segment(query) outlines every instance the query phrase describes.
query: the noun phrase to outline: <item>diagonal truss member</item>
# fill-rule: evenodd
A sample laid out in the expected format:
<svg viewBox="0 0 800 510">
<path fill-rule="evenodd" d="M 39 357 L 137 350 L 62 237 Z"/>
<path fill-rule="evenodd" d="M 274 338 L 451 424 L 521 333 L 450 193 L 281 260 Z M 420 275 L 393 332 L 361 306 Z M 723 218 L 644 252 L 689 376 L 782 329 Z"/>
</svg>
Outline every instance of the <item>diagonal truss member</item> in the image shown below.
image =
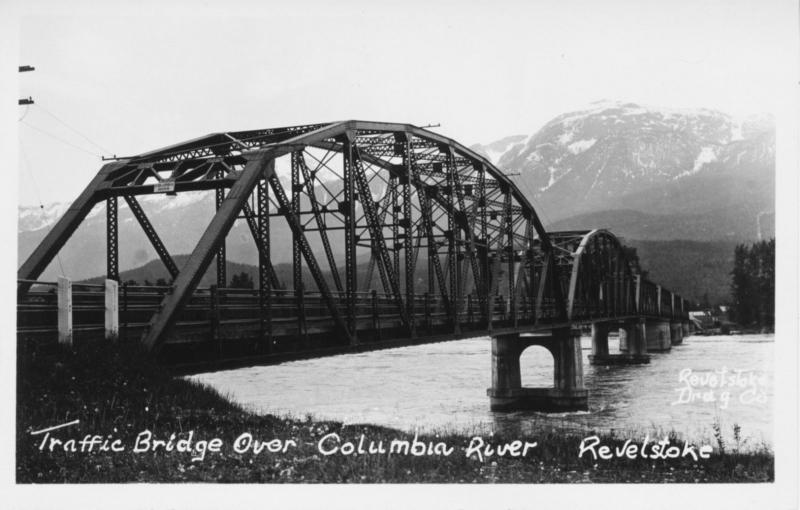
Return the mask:
<svg viewBox="0 0 800 510">
<path fill-rule="evenodd" d="M 179 272 L 178 268 L 138 202 L 133 196 L 124 196 L 125 199 L 131 211 L 139 223 L 156 252 L 170 274 L 173 281 L 177 276 Z"/>
</svg>

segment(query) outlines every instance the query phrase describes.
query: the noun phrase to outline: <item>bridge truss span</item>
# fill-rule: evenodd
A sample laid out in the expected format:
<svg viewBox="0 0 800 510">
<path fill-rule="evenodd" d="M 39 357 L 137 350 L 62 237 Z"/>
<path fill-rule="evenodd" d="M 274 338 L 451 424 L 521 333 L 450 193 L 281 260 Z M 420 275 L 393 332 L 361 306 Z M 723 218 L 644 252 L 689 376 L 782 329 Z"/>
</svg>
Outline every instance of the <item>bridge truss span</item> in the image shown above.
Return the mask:
<svg viewBox="0 0 800 510">
<path fill-rule="evenodd" d="M 107 209 L 107 278 L 119 280 L 118 251 L 117 203 L 125 199 L 172 278 L 168 291 L 158 294 L 160 303 L 137 332 L 148 349 L 160 352 L 166 345 L 184 343 L 239 343 L 263 355 L 358 350 L 394 342 L 478 336 L 494 330 L 531 330 L 640 314 L 678 314 L 686 310 L 681 298 L 643 279 L 631 264 L 620 241 L 608 231 L 547 233 L 530 202 L 504 173 L 483 157 L 451 139 L 409 124 L 349 121 L 214 134 L 106 164 L 18 271 L 20 300 L 96 203 L 105 201 Z M 136 200 L 137 195 L 174 194 L 192 191 L 214 191 L 216 210 L 188 259 L 179 268 Z M 258 287 L 248 294 L 227 288 L 225 238 L 236 221 L 245 221 L 252 235 L 258 266 Z M 291 276 L 277 274 L 274 252 L 291 244 Z M 210 290 L 198 286 L 215 259 L 217 283 Z"/>
</svg>

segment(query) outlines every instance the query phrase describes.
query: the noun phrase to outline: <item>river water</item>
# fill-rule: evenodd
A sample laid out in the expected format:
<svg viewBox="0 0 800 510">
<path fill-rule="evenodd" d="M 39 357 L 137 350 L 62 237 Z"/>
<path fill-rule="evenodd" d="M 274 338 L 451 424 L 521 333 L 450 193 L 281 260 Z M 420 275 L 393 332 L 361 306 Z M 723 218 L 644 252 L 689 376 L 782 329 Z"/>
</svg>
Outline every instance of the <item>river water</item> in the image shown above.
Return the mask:
<svg viewBox="0 0 800 510">
<path fill-rule="evenodd" d="M 189 378 L 207 384 L 254 412 L 282 415 L 384 425 L 407 431 L 448 432 L 475 434 L 533 435 L 547 429 L 598 430 L 638 436 L 673 431 L 692 441 L 713 441 L 716 425 L 729 445 L 734 442 L 734 425 L 740 426 L 741 449 L 773 444 L 773 365 L 774 335 L 739 335 L 735 336 L 691 336 L 667 353 L 651 353 L 651 364 L 598 368 L 588 363 L 592 339 L 582 337 L 585 386 L 589 389 L 589 411 L 557 414 L 532 412 L 491 413 L 486 390 L 490 385 L 491 341 L 483 338 L 394 349 L 196 375 Z M 553 386 L 552 356 L 542 347 L 532 347 L 524 352 L 521 361 L 523 386 Z M 610 337 L 610 353 L 618 352 L 617 338 Z"/>
</svg>

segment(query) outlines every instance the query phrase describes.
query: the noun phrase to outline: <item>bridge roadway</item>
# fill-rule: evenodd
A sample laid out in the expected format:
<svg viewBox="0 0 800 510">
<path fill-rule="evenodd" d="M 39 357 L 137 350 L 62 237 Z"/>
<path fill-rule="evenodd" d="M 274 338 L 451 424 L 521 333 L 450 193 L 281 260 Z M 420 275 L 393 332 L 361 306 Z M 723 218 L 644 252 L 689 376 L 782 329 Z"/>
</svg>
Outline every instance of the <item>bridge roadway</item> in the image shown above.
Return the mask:
<svg viewBox="0 0 800 510">
<path fill-rule="evenodd" d="M 583 386 L 579 334 L 581 326 L 593 325 L 593 364 L 647 363 L 647 351 L 665 350 L 682 341 L 689 307 L 683 298 L 642 277 L 637 262 L 617 237 L 605 230 L 546 232 L 531 204 L 508 177 L 481 156 L 450 139 L 412 125 L 347 121 L 242 132 L 219 133 L 106 164 L 18 270 L 18 337 L 25 349 L 60 341 L 67 344 L 111 336 L 140 342 L 163 362 L 185 372 L 264 363 L 480 336 L 492 337 L 493 387 L 488 390 L 492 409 L 585 409 L 588 396 Z M 216 205 L 208 226 L 185 263 L 178 266 L 135 196 L 214 191 Z M 37 280 L 95 204 L 104 202 L 106 211 L 106 285 Z M 119 284 L 119 198 L 123 198 L 130 215 L 137 220 L 172 279 L 166 288 Z M 236 221 L 245 221 L 252 235 L 259 264 L 256 290 L 229 288 L 225 238 Z M 542 389 L 521 388 L 519 356 L 529 345 L 543 345 L 554 355 L 555 387 Z M 292 282 L 281 281 L 271 260 L 273 252 L 292 253 Z M 623 353 L 608 353 L 607 336 L 610 330 L 619 329 Z M 216 286 L 197 287 L 206 272 L 216 277 Z"/>
</svg>

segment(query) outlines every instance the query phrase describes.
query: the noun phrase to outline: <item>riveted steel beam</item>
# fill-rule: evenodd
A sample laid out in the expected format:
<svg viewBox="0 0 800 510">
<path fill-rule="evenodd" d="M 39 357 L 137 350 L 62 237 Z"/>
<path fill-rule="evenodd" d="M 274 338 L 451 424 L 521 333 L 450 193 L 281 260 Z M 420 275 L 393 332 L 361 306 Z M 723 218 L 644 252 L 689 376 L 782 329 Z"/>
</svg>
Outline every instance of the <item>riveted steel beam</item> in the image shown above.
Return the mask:
<svg viewBox="0 0 800 510">
<path fill-rule="evenodd" d="M 106 245 L 107 263 L 106 278 L 110 280 L 119 281 L 118 241 L 118 205 L 116 197 L 110 197 L 106 199 L 106 234 L 107 241 Z"/>
<path fill-rule="evenodd" d="M 174 280 L 179 272 L 177 266 L 136 199 L 132 196 L 124 196 L 128 206 L 142 228 L 145 234 L 172 278 Z"/>
</svg>

